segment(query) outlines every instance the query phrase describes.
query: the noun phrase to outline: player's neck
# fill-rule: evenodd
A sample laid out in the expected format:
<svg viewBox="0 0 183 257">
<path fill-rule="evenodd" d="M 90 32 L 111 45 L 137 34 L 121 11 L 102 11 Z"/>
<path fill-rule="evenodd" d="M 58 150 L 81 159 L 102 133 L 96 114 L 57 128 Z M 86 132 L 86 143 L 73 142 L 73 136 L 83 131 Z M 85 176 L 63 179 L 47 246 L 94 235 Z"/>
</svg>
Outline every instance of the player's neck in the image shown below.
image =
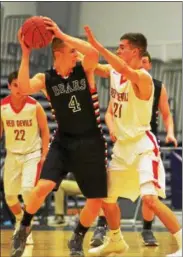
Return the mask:
<svg viewBox="0 0 183 257">
<path fill-rule="evenodd" d="M 135 59 L 134 59 L 130 62 L 129 66 L 134 69 L 141 69 L 142 67 L 141 60 Z"/>
<path fill-rule="evenodd" d="M 57 64 L 55 61 L 54 65 L 55 71 L 56 69 L 57 74 L 62 75 L 60 76 L 65 77 L 69 76 L 73 69 L 71 67 L 67 67 L 63 65 Z"/>
<path fill-rule="evenodd" d="M 25 102 L 27 98 L 26 96 L 18 97 L 17 97 L 10 95 L 11 99 L 11 103 L 15 109 L 19 109 Z"/>
</svg>

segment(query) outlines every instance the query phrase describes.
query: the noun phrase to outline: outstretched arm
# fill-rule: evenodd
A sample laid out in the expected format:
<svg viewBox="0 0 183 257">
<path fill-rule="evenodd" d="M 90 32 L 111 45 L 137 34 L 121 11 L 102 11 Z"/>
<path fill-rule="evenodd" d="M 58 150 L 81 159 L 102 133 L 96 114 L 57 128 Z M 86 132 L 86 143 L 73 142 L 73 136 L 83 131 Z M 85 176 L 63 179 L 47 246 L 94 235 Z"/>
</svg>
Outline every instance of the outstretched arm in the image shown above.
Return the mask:
<svg viewBox="0 0 183 257">
<path fill-rule="evenodd" d="M 101 77 L 105 78 L 109 78 L 110 76 L 111 65 L 107 64 L 102 64 L 98 63 L 94 71 L 94 74 Z M 82 55 L 79 51 L 78 54 L 78 61 L 83 61 L 84 57 L 84 55 Z"/>
<path fill-rule="evenodd" d="M 152 91 L 152 81 L 151 77 L 147 74 L 139 70 L 135 70 L 133 69 L 128 65 L 127 65 L 125 61 L 120 58 L 115 54 L 105 48 L 102 44 L 97 41 L 93 33 L 90 28 L 86 25 L 85 29 L 88 39 L 88 40 L 100 53 L 105 59 L 118 73 L 122 74 L 134 84 L 136 85 L 139 91 L 139 94 L 144 100 L 149 99 L 150 96 Z"/>
<path fill-rule="evenodd" d="M 21 93 L 25 95 L 37 93 L 38 92 L 45 87 L 45 75 L 41 73 L 38 74 L 31 79 L 29 75 L 30 71 L 29 65 L 31 49 L 25 46 L 21 33 L 21 28 L 18 33 L 18 37 L 22 50 L 22 55 L 21 62 L 18 75 L 18 85 Z"/>
<path fill-rule="evenodd" d="M 162 87 L 160 98 L 159 101 L 159 109 L 163 119 L 163 122 L 167 132 L 166 141 L 166 143 L 170 143 L 171 141 L 177 148 L 177 141 L 174 134 L 174 124 L 168 101 L 168 97 L 167 92 L 164 84 Z"/>
<path fill-rule="evenodd" d="M 52 31 L 55 37 L 59 38 L 65 42 L 70 45 L 82 54 L 84 55 L 83 61 L 82 62 L 84 69 L 86 72 L 92 70 L 94 70 L 98 62 L 99 56 L 98 51 L 89 43 L 85 41 L 75 37 L 73 37 L 62 32 L 59 28 L 56 23 L 49 18 L 47 17 L 45 17 L 43 18 L 48 30 Z"/>
</svg>

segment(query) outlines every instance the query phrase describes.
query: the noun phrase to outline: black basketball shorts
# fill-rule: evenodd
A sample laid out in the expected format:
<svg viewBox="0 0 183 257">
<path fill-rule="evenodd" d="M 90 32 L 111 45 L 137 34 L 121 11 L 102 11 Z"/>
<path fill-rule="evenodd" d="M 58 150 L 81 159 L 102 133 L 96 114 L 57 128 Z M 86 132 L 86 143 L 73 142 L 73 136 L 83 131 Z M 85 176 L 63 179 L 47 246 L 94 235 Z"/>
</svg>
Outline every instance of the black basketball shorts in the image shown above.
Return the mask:
<svg viewBox="0 0 183 257">
<path fill-rule="evenodd" d="M 97 134 L 97 135 L 88 136 L 80 137 L 61 137 L 57 134 L 56 136 L 51 144 L 47 157 L 44 163 L 42 171 L 39 179 L 47 179 L 53 181 L 57 184 L 57 189 L 61 182 L 68 172 L 73 172 L 76 180 L 83 195 L 87 198 L 103 198 L 107 197 L 107 175 L 106 166 L 107 150 L 106 143 L 103 137 Z"/>
</svg>

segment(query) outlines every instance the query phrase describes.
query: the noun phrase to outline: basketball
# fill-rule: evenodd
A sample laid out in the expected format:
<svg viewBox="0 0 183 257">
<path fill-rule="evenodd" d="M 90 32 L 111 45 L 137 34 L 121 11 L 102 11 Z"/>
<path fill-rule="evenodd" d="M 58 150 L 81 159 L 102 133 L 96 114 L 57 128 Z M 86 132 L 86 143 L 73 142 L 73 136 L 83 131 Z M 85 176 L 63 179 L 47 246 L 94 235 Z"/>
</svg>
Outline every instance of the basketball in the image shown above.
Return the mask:
<svg viewBox="0 0 183 257">
<path fill-rule="evenodd" d="M 45 47 L 51 42 L 53 34 L 52 33 L 52 32 L 46 29 L 46 26 L 42 17 L 38 16 L 33 16 L 25 21 L 22 27 L 22 36 L 24 36 L 24 42 L 28 47 L 37 49 Z"/>
</svg>

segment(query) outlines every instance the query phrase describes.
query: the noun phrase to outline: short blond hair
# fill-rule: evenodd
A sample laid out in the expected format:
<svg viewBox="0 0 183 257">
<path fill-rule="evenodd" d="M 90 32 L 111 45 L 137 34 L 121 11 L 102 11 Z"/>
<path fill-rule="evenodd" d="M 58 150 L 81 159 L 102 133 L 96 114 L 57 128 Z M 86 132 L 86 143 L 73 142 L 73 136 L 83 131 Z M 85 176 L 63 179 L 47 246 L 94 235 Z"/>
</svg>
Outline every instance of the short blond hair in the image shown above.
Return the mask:
<svg viewBox="0 0 183 257">
<path fill-rule="evenodd" d="M 65 45 L 64 41 L 60 39 L 55 37 L 56 38 L 53 38 L 51 46 L 52 52 L 53 57 L 55 58 L 54 53 L 55 51 L 60 49 L 64 47 L 65 47 Z"/>
</svg>

